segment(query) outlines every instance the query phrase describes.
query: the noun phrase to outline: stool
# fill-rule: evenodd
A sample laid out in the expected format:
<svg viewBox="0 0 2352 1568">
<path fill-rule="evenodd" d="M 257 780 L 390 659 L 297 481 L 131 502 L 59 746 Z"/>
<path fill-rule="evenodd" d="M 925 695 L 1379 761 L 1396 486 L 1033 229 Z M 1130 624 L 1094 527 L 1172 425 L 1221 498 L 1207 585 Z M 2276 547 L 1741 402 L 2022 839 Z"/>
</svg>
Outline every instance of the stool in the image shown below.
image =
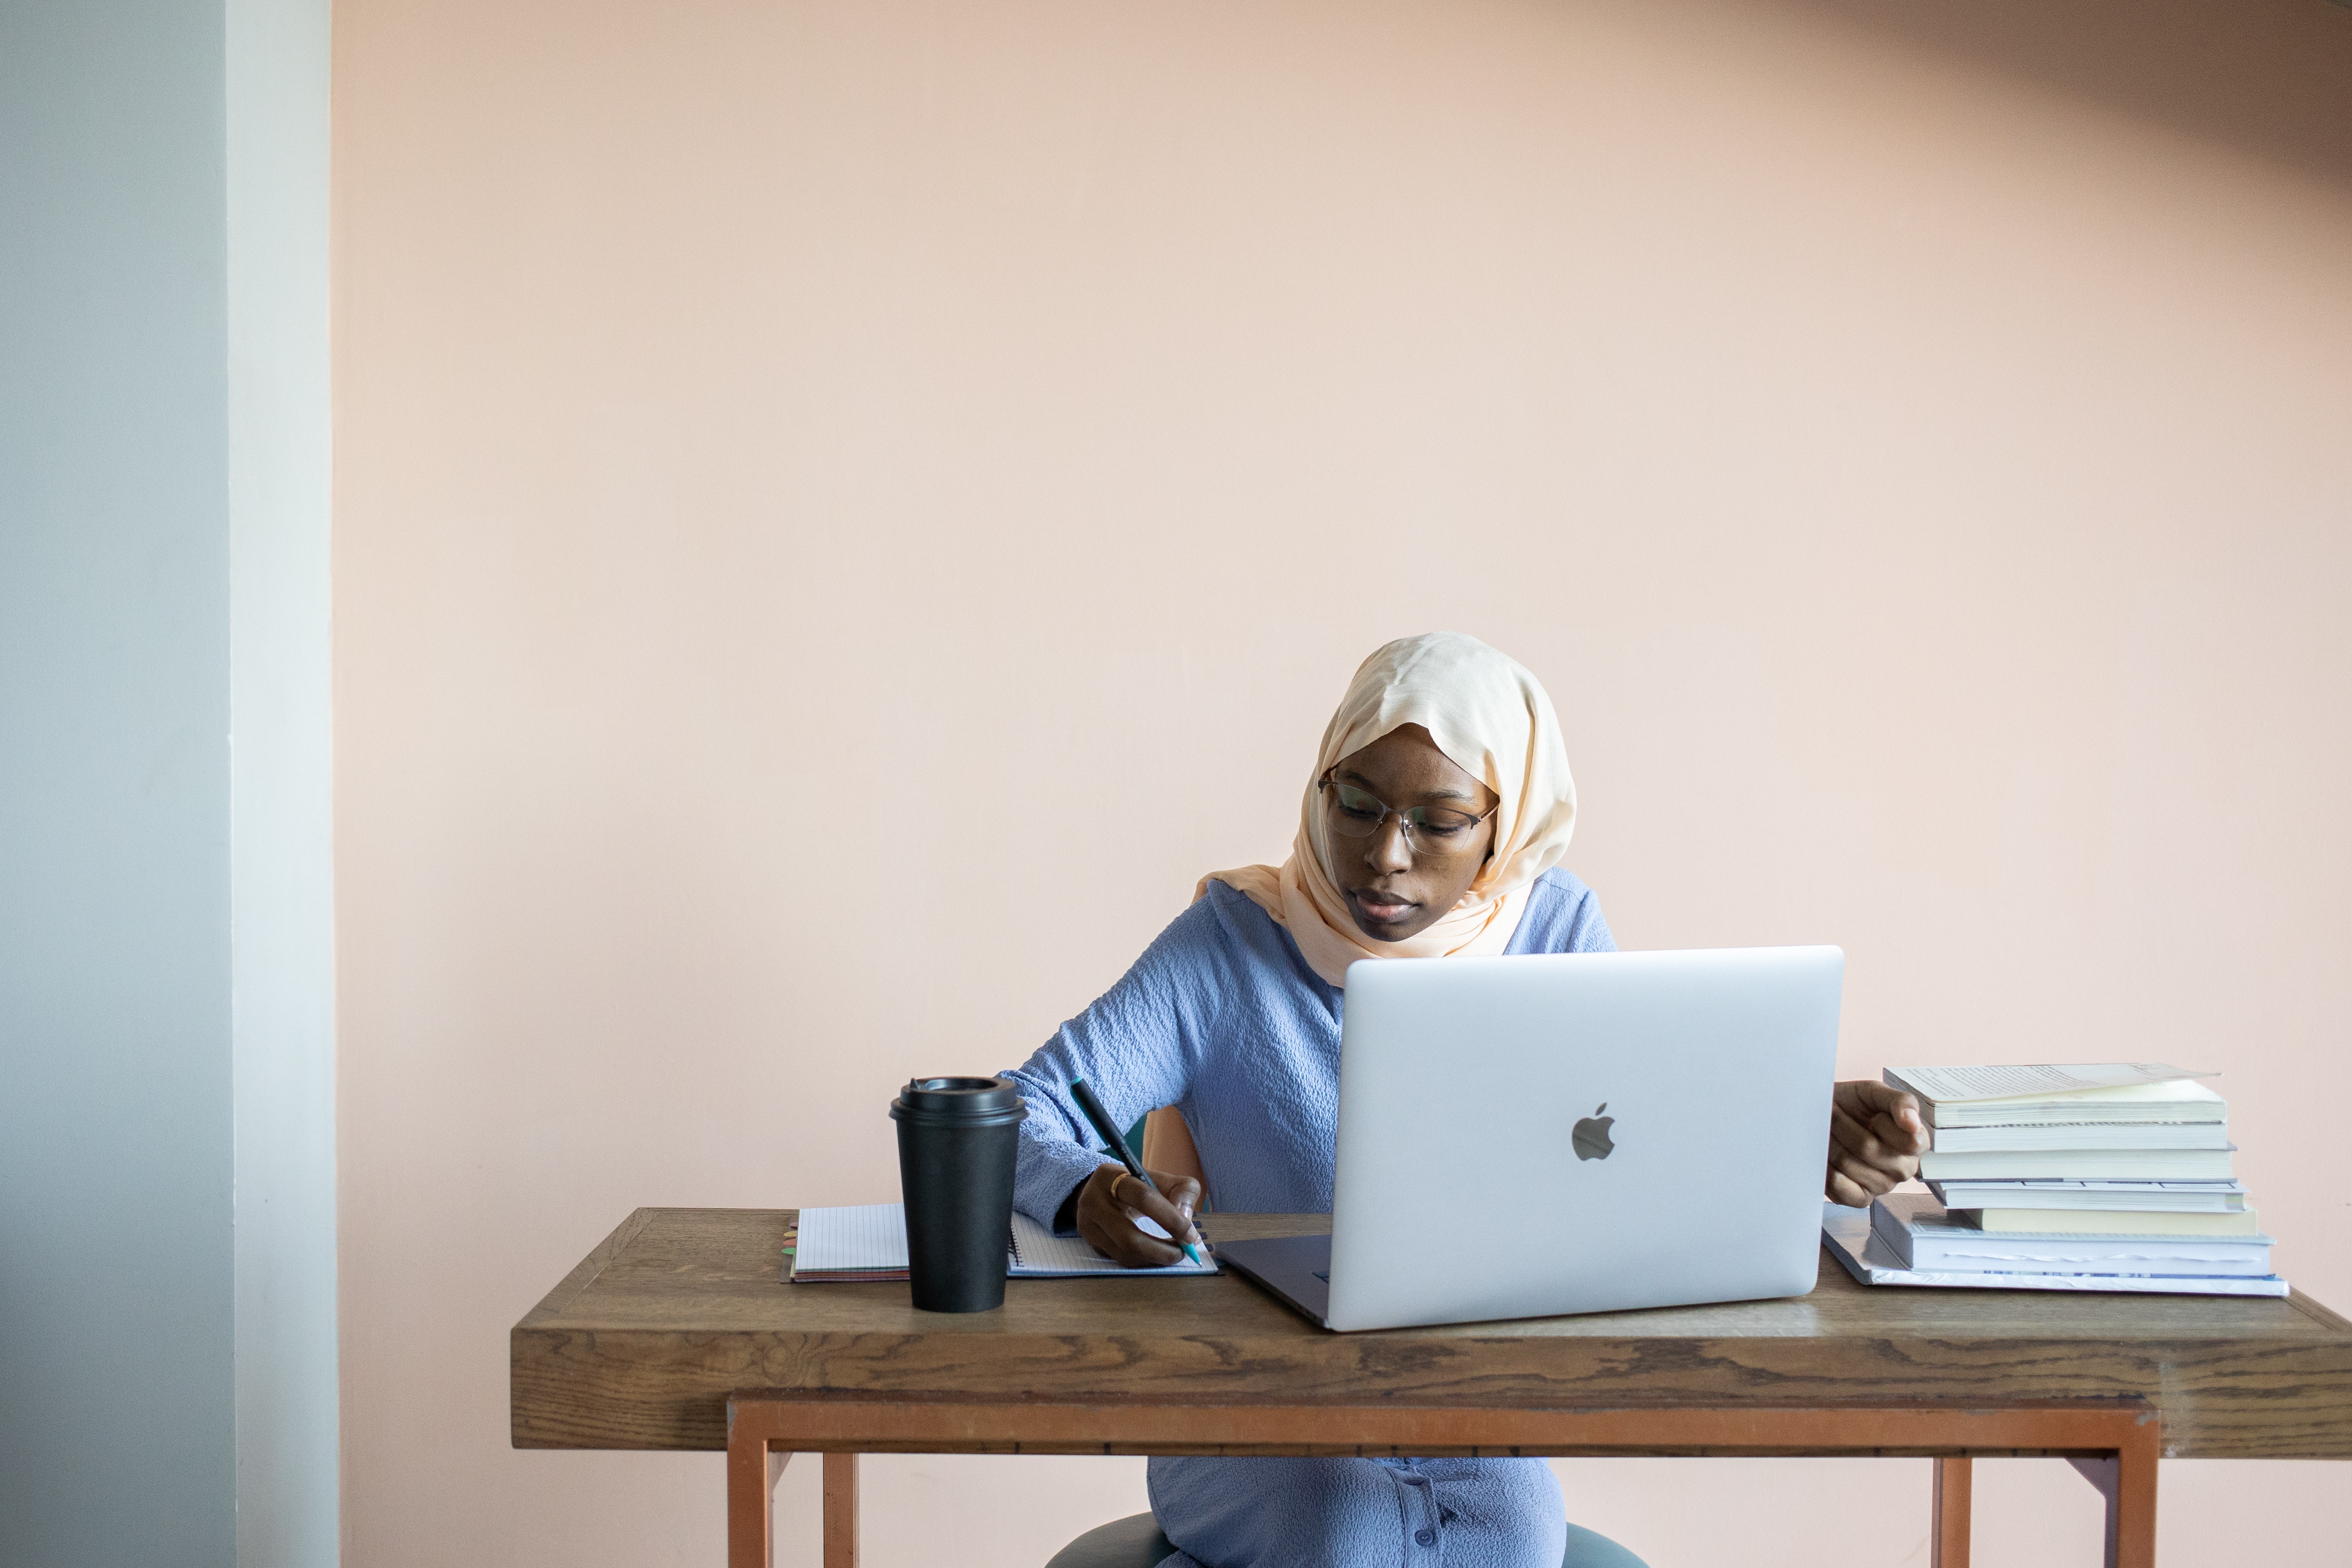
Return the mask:
<svg viewBox="0 0 2352 1568">
<path fill-rule="evenodd" d="M 1145 1512 L 1118 1520 L 1089 1531 L 1066 1546 L 1051 1559 L 1046 1568 L 1153 1568 L 1176 1550 L 1160 1532 L 1152 1513 Z M 1646 1568 L 1633 1553 L 1604 1537 L 1572 1524 L 1567 1525 L 1567 1547 L 1562 1568 Z"/>
</svg>

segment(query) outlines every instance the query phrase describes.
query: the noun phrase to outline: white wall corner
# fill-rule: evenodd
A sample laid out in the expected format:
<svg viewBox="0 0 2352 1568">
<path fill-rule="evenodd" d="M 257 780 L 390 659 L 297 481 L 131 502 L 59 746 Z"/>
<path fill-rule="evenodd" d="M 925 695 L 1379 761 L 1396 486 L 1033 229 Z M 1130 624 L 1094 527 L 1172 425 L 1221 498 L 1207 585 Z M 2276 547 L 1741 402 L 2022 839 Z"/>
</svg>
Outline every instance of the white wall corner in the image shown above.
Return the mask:
<svg viewBox="0 0 2352 1568">
<path fill-rule="evenodd" d="M 321 1568 L 341 1557 L 331 792 L 330 230 L 331 6 L 327 0 L 226 0 L 226 16 L 233 1051 L 237 1560 L 241 1568 Z"/>
</svg>

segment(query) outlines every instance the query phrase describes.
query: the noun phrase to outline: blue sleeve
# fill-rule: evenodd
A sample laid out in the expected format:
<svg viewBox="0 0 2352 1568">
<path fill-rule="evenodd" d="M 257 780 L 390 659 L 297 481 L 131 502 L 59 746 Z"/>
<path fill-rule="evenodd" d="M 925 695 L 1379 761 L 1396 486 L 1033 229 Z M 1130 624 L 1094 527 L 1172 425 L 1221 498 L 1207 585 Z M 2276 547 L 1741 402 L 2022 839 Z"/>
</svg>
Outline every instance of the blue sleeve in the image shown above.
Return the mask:
<svg viewBox="0 0 2352 1568">
<path fill-rule="evenodd" d="M 1101 1164 L 1112 1161 L 1067 1090 L 1072 1079 L 1084 1079 L 1121 1129 L 1149 1111 L 1181 1101 L 1190 1088 L 1202 1041 L 1212 1037 L 1213 1011 L 1224 988 L 1215 982 L 1223 968 L 1221 929 L 1209 900 L 1202 900 L 1172 921 L 1109 991 L 1065 1025 L 1021 1067 L 1005 1073 L 1024 1095 L 1028 1113 L 1020 1129 L 1014 1200 L 1019 1210 L 1051 1227 L 1066 1198 Z"/>
<path fill-rule="evenodd" d="M 1601 910 L 1596 894 L 1573 875 L 1554 868 L 1538 879 L 1530 907 L 1509 947 L 1512 952 L 1533 953 L 1613 952 L 1618 949 Z"/>
<path fill-rule="evenodd" d="M 1612 952 L 1617 951 L 1613 937 L 1599 908 L 1597 897 L 1587 888 L 1572 909 L 1563 951 L 1570 952 Z"/>
</svg>

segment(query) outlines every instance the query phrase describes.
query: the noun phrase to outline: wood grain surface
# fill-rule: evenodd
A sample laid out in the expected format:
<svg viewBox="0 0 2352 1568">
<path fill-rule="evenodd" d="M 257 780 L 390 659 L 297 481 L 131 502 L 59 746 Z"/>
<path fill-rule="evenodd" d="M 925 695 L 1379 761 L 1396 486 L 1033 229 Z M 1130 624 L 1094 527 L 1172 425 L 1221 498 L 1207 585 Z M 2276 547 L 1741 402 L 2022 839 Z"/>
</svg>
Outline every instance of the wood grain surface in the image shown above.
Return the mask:
<svg viewBox="0 0 2352 1568">
<path fill-rule="evenodd" d="M 1843 1405 L 1963 1407 L 2137 1397 L 2159 1410 L 2168 1456 L 2352 1458 L 2352 1324 L 2311 1300 L 1885 1289 L 1858 1286 L 1828 1257 L 1809 1296 L 1781 1300 L 1337 1335 L 1315 1327 L 1236 1275 L 1009 1281 L 1005 1307 L 989 1313 L 940 1316 L 912 1310 L 904 1283 L 791 1285 L 779 1282 L 780 1247 L 793 1211 L 648 1209 L 636 1211 L 512 1330 L 510 1343 L 512 1440 L 518 1447 L 724 1449 L 727 1396 L 740 1389 L 828 1390 L 945 1399 L 1142 1400 L 1163 1403 L 1400 1404 L 1510 1409 Z M 1211 1215 L 1211 1239 L 1326 1231 L 1328 1216 Z"/>
</svg>

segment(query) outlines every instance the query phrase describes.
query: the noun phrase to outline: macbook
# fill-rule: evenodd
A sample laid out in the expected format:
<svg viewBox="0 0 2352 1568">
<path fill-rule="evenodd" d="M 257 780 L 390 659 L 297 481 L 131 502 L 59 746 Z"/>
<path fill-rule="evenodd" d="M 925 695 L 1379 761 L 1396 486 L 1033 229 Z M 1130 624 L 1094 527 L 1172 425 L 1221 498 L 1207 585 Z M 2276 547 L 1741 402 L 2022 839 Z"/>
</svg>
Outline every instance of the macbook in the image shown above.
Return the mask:
<svg viewBox="0 0 2352 1568">
<path fill-rule="evenodd" d="M 1807 1293 L 1815 1282 L 1843 962 L 1833 946 L 1358 962 L 1347 973 L 1331 1234 L 1218 1243 L 1217 1256 L 1328 1329 L 1349 1331 L 1784 1297 Z"/>
</svg>

